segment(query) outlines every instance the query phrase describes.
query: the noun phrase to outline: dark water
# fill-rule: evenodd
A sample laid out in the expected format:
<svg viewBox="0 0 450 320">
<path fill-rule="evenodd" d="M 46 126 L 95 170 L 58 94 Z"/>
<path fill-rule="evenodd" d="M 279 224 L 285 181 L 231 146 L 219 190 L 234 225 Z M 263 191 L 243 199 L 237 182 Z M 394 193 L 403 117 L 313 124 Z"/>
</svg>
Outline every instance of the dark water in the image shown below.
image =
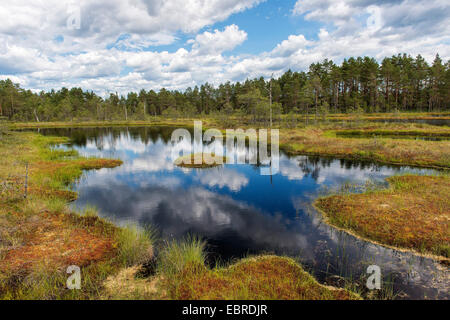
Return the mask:
<svg viewBox="0 0 450 320">
<path fill-rule="evenodd" d="M 395 123 L 411 123 L 426 124 L 440 126 L 450 126 L 450 120 L 444 119 L 425 119 L 427 120 L 421 119 L 391 119 L 385 120 L 381 119 L 383 120 L 369 120 L 374 122 Z"/>
<path fill-rule="evenodd" d="M 450 136 L 438 136 L 440 137 L 433 136 L 429 136 L 407 135 L 391 135 L 363 134 L 354 134 L 339 132 L 337 132 L 336 135 L 337 137 L 346 138 L 350 138 L 354 139 L 358 138 L 365 139 L 369 138 L 384 139 L 382 138 L 391 139 L 400 139 L 430 141 L 446 141 L 450 140 Z"/>
<path fill-rule="evenodd" d="M 311 203 L 325 188 L 337 187 L 346 182 L 361 184 L 368 180 L 383 182 L 385 177 L 406 172 L 425 174 L 433 171 L 401 167 L 384 166 L 375 164 L 301 156 L 291 157 L 280 154 L 280 173 L 272 176 L 261 176 L 258 167 L 250 165 L 224 165 L 223 167 L 203 170 L 177 168 L 172 162 L 170 138 L 173 128 L 113 128 L 87 129 L 56 129 L 40 130 L 45 134 L 70 136 L 73 142 L 64 148 L 74 148 L 84 155 L 91 156 L 120 158 L 125 162 L 121 167 L 87 172 L 73 187 L 80 195 L 74 206 L 81 208 L 89 204 L 99 208 L 101 215 L 112 219 L 118 223 L 137 222 L 142 225 L 151 224 L 159 229 L 163 237 L 179 238 L 189 234 L 199 234 L 208 240 L 210 254 L 225 261 L 250 254 L 265 253 L 285 254 L 298 258 L 321 282 L 333 275 L 356 278 L 364 277 L 368 265 L 380 265 L 385 282 L 393 280 L 393 289 L 401 297 L 416 298 L 449 298 L 449 277 L 448 268 L 428 259 L 389 249 L 356 239 L 323 223 L 319 214 L 312 208 Z"/>
<path fill-rule="evenodd" d="M 394 123 L 408 123 L 425 124 L 439 126 L 450 126 L 450 120 L 446 119 L 439 119 L 439 117 L 436 117 L 436 119 L 369 119 L 358 121 L 361 122 L 369 122 L 387 123 L 385 124 Z M 327 121 L 336 122 L 337 122 L 345 124 L 347 123 L 358 122 L 357 120 L 345 120 L 331 119 Z"/>
</svg>

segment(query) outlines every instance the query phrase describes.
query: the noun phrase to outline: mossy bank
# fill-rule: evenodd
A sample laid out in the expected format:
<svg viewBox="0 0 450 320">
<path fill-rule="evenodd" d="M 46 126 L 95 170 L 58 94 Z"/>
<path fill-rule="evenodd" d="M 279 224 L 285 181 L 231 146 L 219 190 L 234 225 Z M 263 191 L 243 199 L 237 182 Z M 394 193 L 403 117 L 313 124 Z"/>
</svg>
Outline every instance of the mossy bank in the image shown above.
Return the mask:
<svg viewBox="0 0 450 320">
<path fill-rule="evenodd" d="M 374 190 L 361 194 L 340 194 L 318 199 L 315 203 L 316 207 L 321 210 L 328 222 L 338 227 L 352 232 L 361 237 L 386 245 L 415 251 L 421 254 L 433 255 L 437 259 L 449 261 L 450 253 L 450 197 L 450 176 L 446 174 L 432 176 L 417 176 L 413 175 L 399 176 L 394 176 L 387 179 L 390 185 L 388 189 Z"/>
</svg>

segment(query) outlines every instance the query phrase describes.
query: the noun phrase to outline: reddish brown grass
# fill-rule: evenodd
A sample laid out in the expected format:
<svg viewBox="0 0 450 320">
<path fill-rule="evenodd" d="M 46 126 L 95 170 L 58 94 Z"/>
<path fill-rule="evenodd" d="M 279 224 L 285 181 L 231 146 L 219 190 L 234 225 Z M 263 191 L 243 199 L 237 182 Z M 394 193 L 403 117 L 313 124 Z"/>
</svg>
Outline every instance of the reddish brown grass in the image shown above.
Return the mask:
<svg viewBox="0 0 450 320">
<path fill-rule="evenodd" d="M 359 299 L 358 296 L 346 290 L 327 287 L 320 284 L 299 265 L 293 259 L 275 256 L 260 256 L 260 257 L 245 259 L 230 267 L 210 270 L 206 268 L 197 268 L 196 272 L 188 271 L 181 275 L 178 287 L 167 290 L 172 298 L 186 300 L 202 300 L 206 299 L 221 300 L 235 299 L 256 300 L 266 299 L 285 300 L 342 300 Z"/>
<path fill-rule="evenodd" d="M 22 244 L 16 248 L 9 250 L 0 262 L 0 272 L 10 273 L 19 271 L 34 270 L 37 266 L 45 264 L 49 268 L 56 270 L 60 268 L 75 264 L 81 267 L 102 260 L 112 255 L 115 246 L 112 236 L 106 236 L 102 234 L 103 228 L 100 223 L 90 222 L 88 226 L 85 219 L 64 214 L 43 213 L 28 219 L 23 219 L 21 223 L 15 227 L 20 229 L 15 231 L 26 235 L 22 239 Z"/>
</svg>

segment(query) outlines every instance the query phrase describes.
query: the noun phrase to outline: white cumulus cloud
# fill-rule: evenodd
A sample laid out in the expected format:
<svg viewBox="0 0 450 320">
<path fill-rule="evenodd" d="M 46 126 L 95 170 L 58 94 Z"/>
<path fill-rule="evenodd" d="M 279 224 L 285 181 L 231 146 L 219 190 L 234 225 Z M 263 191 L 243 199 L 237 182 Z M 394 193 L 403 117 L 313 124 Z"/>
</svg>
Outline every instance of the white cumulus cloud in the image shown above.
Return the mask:
<svg viewBox="0 0 450 320">
<path fill-rule="evenodd" d="M 84 0 L 73 2 L 56 0 L 38 1 L 17 0 L 0 5 L 0 79 L 10 78 L 33 90 L 78 86 L 99 93 L 136 91 L 142 89 L 183 89 L 206 82 L 217 84 L 228 81 L 239 81 L 254 77 L 280 75 L 288 69 L 305 71 L 310 64 L 327 58 L 339 63 L 346 57 L 369 55 L 378 59 L 400 53 L 421 54 L 430 62 L 438 52 L 444 60 L 450 59 L 450 4 L 445 0 L 298 0 L 292 10 L 292 18 L 307 24 L 311 21 L 319 24 L 316 37 L 306 36 L 301 28 L 273 46 L 272 50 L 251 54 L 236 54 L 232 52 L 238 47 L 244 53 L 246 40 L 253 35 L 234 23 L 210 30 L 216 23 L 226 21 L 231 15 L 252 8 L 264 0 Z M 67 21 L 75 5 L 80 11 L 80 29 L 67 29 Z M 160 45 L 172 45 L 170 49 L 160 49 Z M 180 37 L 187 39 L 180 44 Z"/>
</svg>

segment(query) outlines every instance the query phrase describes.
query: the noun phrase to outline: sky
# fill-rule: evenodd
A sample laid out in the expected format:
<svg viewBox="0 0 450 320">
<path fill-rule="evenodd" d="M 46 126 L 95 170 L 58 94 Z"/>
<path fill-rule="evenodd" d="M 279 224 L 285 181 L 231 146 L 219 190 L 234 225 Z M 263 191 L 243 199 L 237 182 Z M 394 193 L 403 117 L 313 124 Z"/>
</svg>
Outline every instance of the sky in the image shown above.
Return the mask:
<svg viewBox="0 0 450 320">
<path fill-rule="evenodd" d="M 86 0 L 72 1 L 50 0 L 0 0 L 0 79 L 9 78 L 23 87 L 34 91 L 78 87 L 106 96 L 110 91 L 125 94 L 130 91 L 167 89 L 180 90 L 207 82 L 214 85 L 226 82 L 242 81 L 248 78 L 278 76 L 289 69 L 296 71 L 306 71 L 310 64 L 328 58 L 339 64 L 344 58 L 369 55 L 380 61 L 385 57 L 400 53 L 420 54 L 430 63 L 437 53 L 445 60 L 450 59 L 450 0 L 189 0 Z"/>
</svg>

